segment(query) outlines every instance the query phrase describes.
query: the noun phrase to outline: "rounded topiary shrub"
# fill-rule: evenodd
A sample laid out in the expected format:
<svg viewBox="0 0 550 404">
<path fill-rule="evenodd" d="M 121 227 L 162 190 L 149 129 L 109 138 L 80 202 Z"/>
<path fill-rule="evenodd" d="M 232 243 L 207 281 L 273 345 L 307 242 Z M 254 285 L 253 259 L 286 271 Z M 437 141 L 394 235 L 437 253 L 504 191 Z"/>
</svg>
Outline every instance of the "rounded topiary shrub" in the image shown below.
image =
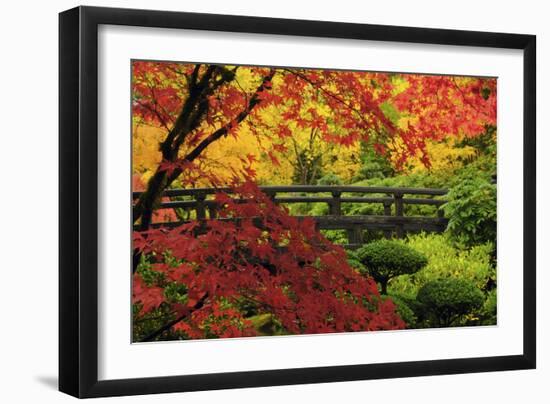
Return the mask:
<svg viewBox="0 0 550 404">
<path fill-rule="evenodd" d="M 460 318 L 480 308 L 483 304 L 485 299 L 483 293 L 472 283 L 466 280 L 451 278 L 447 278 L 427 282 L 419 291 L 417 297 L 418 302 L 422 304 L 426 312 L 430 315 L 435 326 L 444 327 L 448 327 L 455 324 Z"/>
<path fill-rule="evenodd" d="M 427 258 L 422 254 L 400 242 L 392 240 L 377 240 L 362 247 L 356 251 L 357 256 L 367 269 L 368 273 L 381 285 L 381 294 L 387 294 L 387 285 L 390 279 L 400 275 L 415 273 L 427 265 Z"/>
</svg>

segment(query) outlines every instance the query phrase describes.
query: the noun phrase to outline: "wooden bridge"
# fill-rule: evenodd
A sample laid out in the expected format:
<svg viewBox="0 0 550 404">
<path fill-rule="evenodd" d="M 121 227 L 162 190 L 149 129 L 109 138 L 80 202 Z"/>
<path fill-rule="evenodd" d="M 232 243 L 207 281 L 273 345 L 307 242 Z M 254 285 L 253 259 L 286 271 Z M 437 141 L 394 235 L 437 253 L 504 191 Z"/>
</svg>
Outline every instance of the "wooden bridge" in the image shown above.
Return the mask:
<svg viewBox="0 0 550 404">
<path fill-rule="evenodd" d="M 355 248 L 363 244 L 363 230 L 376 230 L 383 231 L 386 237 L 402 237 L 409 232 L 441 232 L 445 230 L 448 221 L 444 216 L 441 207 L 446 201 L 438 198 L 445 195 L 448 191 L 443 189 L 390 187 L 336 186 L 293 185 L 291 186 L 265 186 L 259 188 L 277 204 L 308 203 L 327 203 L 329 214 L 321 216 L 312 216 L 320 230 L 343 230 L 347 232 L 348 247 Z M 170 189 L 163 192 L 163 201 L 157 209 L 180 209 L 188 214 L 188 219 L 192 218 L 191 211 L 197 219 L 216 219 L 219 206 L 213 199 L 214 194 L 221 191 L 231 194 L 231 189 L 194 188 L 196 189 Z M 375 215 L 343 215 L 342 205 L 351 204 L 373 204 L 381 206 L 383 214 Z M 407 215 L 408 206 L 423 205 L 433 207 L 433 215 L 429 216 Z M 152 226 L 173 226 L 187 220 L 182 216 L 179 222 L 156 223 Z M 133 192 L 133 197 L 136 201 L 141 192 Z"/>
</svg>

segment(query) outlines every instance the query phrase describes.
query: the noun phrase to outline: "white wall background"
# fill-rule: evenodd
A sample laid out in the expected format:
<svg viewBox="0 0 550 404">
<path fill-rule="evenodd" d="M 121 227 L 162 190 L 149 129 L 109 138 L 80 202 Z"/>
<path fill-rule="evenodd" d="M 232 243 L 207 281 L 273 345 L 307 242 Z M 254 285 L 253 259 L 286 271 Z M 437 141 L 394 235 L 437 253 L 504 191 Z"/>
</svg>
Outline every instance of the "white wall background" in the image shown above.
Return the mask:
<svg viewBox="0 0 550 404">
<path fill-rule="evenodd" d="M 57 379 L 57 69 L 57 13 L 79 3 L 62 0 L 55 4 L 35 1 L 10 2 L 3 5 L 1 22 L 0 107 L 3 124 L 0 131 L 0 213 L 0 311 L 0 401 L 8 403 L 38 402 L 45 403 L 69 402 L 71 398 L 56 391 Z M 207 2 L 131 1 L 91 1 L 88 5 L 143 8 L 311 19 L 427 27 L 529 33 L 538 35 L 538 200 L 540 206 L 538 210 L 538 370 L 355 382 L 118 398 L 108 401 L 131 403 L 208 403 L 212 402 L 271 403 L 307 401 L 320 403 L 345 402 L 404 402 L 411 403 L 518 402 L 543 403 L 549 400 L 550 363 L 548 309 L 550 305 L 550 275 L 545 269 L 550 261 L 549 236 L 543 229 L 550 225 L 549 212 L 541 207 L 550 195 L 549 188 L 544 188 L 550 163 L 544 152 L 550 147 L 550 139 L 543 135 L 550 131 L 550 124 L 544 112 L 549 110 L 550 32 L 544 2 L 532 0 L 508 2 L 463 0 L 454 2 L 393 0 L 370 3 L 348 0 L 327 3 L 290 0 L 265 1 L 243 0 L 211 0 Z"/>
</svg>

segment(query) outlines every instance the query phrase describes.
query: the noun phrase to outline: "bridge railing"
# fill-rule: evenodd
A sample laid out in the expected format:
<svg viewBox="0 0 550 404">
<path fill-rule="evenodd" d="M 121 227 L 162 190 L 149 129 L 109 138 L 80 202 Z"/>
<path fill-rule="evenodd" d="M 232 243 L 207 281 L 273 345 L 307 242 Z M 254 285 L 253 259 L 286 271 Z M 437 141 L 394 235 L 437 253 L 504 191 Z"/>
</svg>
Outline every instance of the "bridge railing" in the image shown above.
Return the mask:
<svg viewBox="0 0 550 404">
<path fill-rule="evenodd" d="M 447 223 L 441 207 L 446 201 L 438 198 L 447 194 L 445 189 L 394 187 L 335 186 L 293 185 L 289 186 L 263 186 L 259 188 L 277 204 L 311 203 L 326 203 L 328 207 L 328 215 L 312 216 L 320 230 L 346 230 L 349 247 L 355 247 L 363 243 L 363 230 L 382 230 L 387 237 L 395 236 L 401 238 L 405 233 L 422 231 L 440 232 L 445 230 Z M 193 189 L 170 189 L 163 192 L 163 200 L 157 209 L 183 209 L 191 219 L 190 212 L 194 212 L 194 219 L 216 218 L 219 205 L 213 198 L 215 193 L 224 192 L 231 194 L 232 190 L 228 188 L 195 188 Z M 383 215 L 344 215 L 342 205 L 350 203 L 357 204 L 380 204 L 383 208 Z M 422 205 L 434 207 L 435 216 L 405 216 L 405 208 L 410 205 Z M 183 218 L 177 222 L 154 223 L 154 226 L 173 226 L 186 220 Z M 134 201 L 142 194 L 134 191 L 133 195 Z"/>
</svg>

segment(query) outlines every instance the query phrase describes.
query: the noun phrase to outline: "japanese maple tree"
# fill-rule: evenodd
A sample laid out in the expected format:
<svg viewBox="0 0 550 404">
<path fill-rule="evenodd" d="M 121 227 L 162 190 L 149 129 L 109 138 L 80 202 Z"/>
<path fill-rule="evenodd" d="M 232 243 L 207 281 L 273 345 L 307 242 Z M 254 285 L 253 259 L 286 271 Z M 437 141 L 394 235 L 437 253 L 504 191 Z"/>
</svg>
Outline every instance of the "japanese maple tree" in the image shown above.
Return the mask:
<svg viewBox="0 0 550 404">
<path fill-rule="evenodd" d="M 379 298 L 376 283 L 370 278 L 365 278 L 348 265 L 344 250 L 325 239 L 316 229 L 313 220 L 300 220 L 287 214 L 284 208 L 276 205 L 250 180 L 243 184 L 234 186 L 232 195 L 220 192 L 215 199 L 222 207 L 218 219 L 190 222 L 173 229 L 162 228 L 134 233 L 134 244 L 150 262 L 147 270 L 140 270 L 134 276 L 133 301 L 139 309 L 138 318 L 160 307 L 173 314 L 162 327 L 143 337 L 141 341 L 153 340 L 168 330 L 179 333 L 182 338 L 236 337 L 259 335 L 252 319 L 267 314 L 276 321 L 282 333 L 294 334 L 397 329 L 404 328 L 405 324 L 396 313 L 392 301 Z M 171 297 L 167 290 L 178 287 L 179 295 Z"/>
</svg>

